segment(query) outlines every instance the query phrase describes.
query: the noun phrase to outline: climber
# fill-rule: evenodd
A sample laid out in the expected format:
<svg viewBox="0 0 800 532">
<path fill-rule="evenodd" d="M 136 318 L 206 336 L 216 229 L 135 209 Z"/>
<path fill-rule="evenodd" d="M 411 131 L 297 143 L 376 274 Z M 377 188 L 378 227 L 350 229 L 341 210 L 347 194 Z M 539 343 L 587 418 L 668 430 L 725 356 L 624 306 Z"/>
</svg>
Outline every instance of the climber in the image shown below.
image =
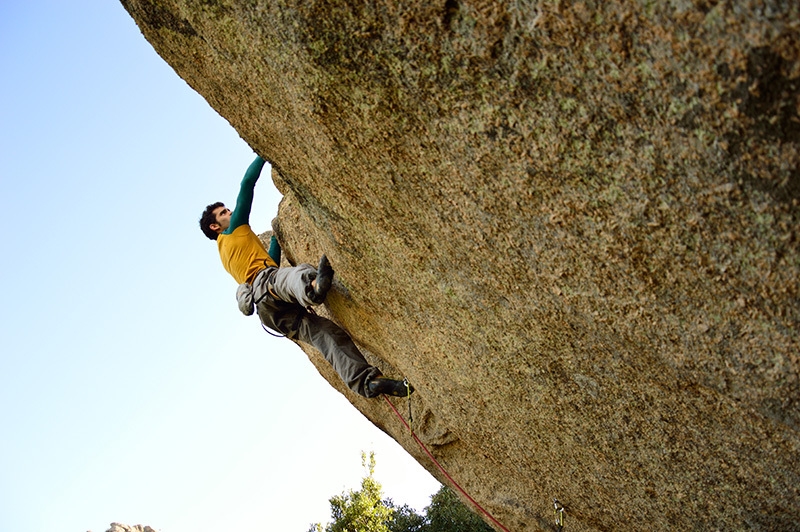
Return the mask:
<svg viewBox="0 0 800 532">
<path fill-rule="evenodd" d="M 250 227 L 249 218 L 255 186 L 265 162 L 260 156 L 249 167 L 241 183 L 235 209 L 231 211 L 219 202 L 207 206 L 200 219 L 201 230 L 210 240 L 216 240 L 223 266 L 239 284 L 236 295 L 240 310 L 247 315 L 252 315 L 254 305 L 263 325 L 289 338 L 310 344 L 317 348 L 351 390 L 365 397 L 375 397 L 382 394 L 404 397 L 414 390 L 406 382 L 383 377 L 379 369 L 368 364 L 348 334 L 333 322 L 310 311 L 311 306 L 321 304 L 331 288 L 334 272 L 326 256 L 322 256 L 316 269 L 309 264 L 280 268 L 280 245 L 273 234 L 268 251 Z"/>
</svg>

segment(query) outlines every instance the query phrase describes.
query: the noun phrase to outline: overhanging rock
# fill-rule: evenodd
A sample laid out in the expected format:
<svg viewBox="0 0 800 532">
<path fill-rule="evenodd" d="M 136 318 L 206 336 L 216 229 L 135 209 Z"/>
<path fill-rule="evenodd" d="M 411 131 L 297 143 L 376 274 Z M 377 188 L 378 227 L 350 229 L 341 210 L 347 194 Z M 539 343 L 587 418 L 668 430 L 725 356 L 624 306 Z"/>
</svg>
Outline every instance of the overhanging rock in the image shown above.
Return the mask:
<svg viewBox="0 0 800 532">
<path fill-rule="evenodd" d="M 800 5 L 796 2 L 478 2 L 406 2 L 122 0 L 155 50 L 273 165 L 273 177 L 285 197 L 279 214 L 286 257 L 312 263 L 325 251 L 338 272 L 327 310 L 387 372 L 408 376 L 415 386 L 419 436 L 459 483 L 510 531 L 548 530 L 555 496 L 565 504 L 571 530 L 796 529 L 800 520 L 798 221 L 800 138 Z M 320 371 L 377 425 L 390 434 L 441 479 L 384 402 L 352 397 L 312 352 Z"/>
</svg>

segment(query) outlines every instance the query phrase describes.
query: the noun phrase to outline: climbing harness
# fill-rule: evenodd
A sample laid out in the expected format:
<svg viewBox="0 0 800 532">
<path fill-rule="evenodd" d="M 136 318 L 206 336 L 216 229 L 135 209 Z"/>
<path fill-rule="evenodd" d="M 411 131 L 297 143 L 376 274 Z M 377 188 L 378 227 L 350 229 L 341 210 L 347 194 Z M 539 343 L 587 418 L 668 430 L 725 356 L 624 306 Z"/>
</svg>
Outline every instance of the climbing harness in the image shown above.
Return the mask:
<svg viewBox="0 0 800 532">
<path fill-rule="evenodd" d="M 553 499 L 554 511 L 555 524 L 559 532 L 563 529 L 564 523 L 564 517 L 565 509 L 563 505 L 557 499 Z"/>
<path fill-rule="evenodd" d="M 402 416 L 395 406 L 387 396 L 383 395 L 384 398 L 401 422 L 409 431 L 412 437 L 429 458 L 455 489 L 463 495 L 473 506 L 494 523 L 494 525 L 504 532 L 511 532 L 468 494 L 452 477 L 436 459 L 424 444 L 413 431 L 411 427 Z M 408 386 L 407 378 L 406 385 Z"/>
<path fill-rule="evenodd" d="M 282 338 L 286 337 L 286 335 L 272 332 L 262 321 L 261 323 L 262 329 L 269 334 L 274 337 L 278 338 Z"/>
</svg>

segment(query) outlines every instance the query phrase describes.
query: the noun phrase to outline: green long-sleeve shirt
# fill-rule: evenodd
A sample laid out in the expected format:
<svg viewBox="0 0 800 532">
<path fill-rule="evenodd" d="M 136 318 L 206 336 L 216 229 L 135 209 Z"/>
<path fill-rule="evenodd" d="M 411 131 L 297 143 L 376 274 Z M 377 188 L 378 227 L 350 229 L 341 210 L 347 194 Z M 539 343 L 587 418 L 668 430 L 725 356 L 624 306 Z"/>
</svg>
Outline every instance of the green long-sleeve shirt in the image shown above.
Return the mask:
<svg viewBox="0 0 800 532">
<path fill-rule="evenodd" d="M 231 216 L 230 226 L 222 234 L 230 235 L 236 228 L 242 225 L 249 225 L 249 218 L 254 197 L 254 189 L 266 161 L 258 155 L 255 160 L 249 166 L 241 182 L 236 204 Z M 279 265 L 281 256 L 281 248 L 274 234 L 271 238 L 268 253 L 275 263 Z"/>
</svg>

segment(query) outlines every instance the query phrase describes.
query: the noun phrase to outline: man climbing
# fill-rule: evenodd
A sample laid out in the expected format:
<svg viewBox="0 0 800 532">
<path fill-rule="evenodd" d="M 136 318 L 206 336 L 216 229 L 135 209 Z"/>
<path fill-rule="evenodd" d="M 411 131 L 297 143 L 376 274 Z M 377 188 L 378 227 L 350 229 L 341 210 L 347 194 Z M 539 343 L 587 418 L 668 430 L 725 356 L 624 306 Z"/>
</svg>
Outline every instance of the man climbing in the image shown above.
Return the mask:
<svg viewBox="0 0 800 532">
<path fill-rule="evenodd" d="M 321 304 L 331 288 L 334 272 L 326 256 L 322 256 L 316 269 L 309 264 L 280 268 L 280 247 L 276 238 L 272 235 L 268 251 L 250 227 L 249 220 L 255 186 L 265 162 L 260 156 L 249 167 L 242 181 L 234 210 L 230 211 L 221 203 L 215 203 L 207 206 L 200 219 L 201 230 L 210 240 L 216 240 L 223 267 L 239 284 L 237 294 L 240 310 L 247 315 L 252 314 L 254 305 L 264 326 L 290 338 L 310 344 L 317 348 L 351 390 L 365 397 L 375 397 L 381 394 L 404 397 L 414 390 L 404 382 L 383 377 L 379 369 L 368 364 L 348 334 L 333 322 L 310 311 L 311 306 Z"/>
</svg>

